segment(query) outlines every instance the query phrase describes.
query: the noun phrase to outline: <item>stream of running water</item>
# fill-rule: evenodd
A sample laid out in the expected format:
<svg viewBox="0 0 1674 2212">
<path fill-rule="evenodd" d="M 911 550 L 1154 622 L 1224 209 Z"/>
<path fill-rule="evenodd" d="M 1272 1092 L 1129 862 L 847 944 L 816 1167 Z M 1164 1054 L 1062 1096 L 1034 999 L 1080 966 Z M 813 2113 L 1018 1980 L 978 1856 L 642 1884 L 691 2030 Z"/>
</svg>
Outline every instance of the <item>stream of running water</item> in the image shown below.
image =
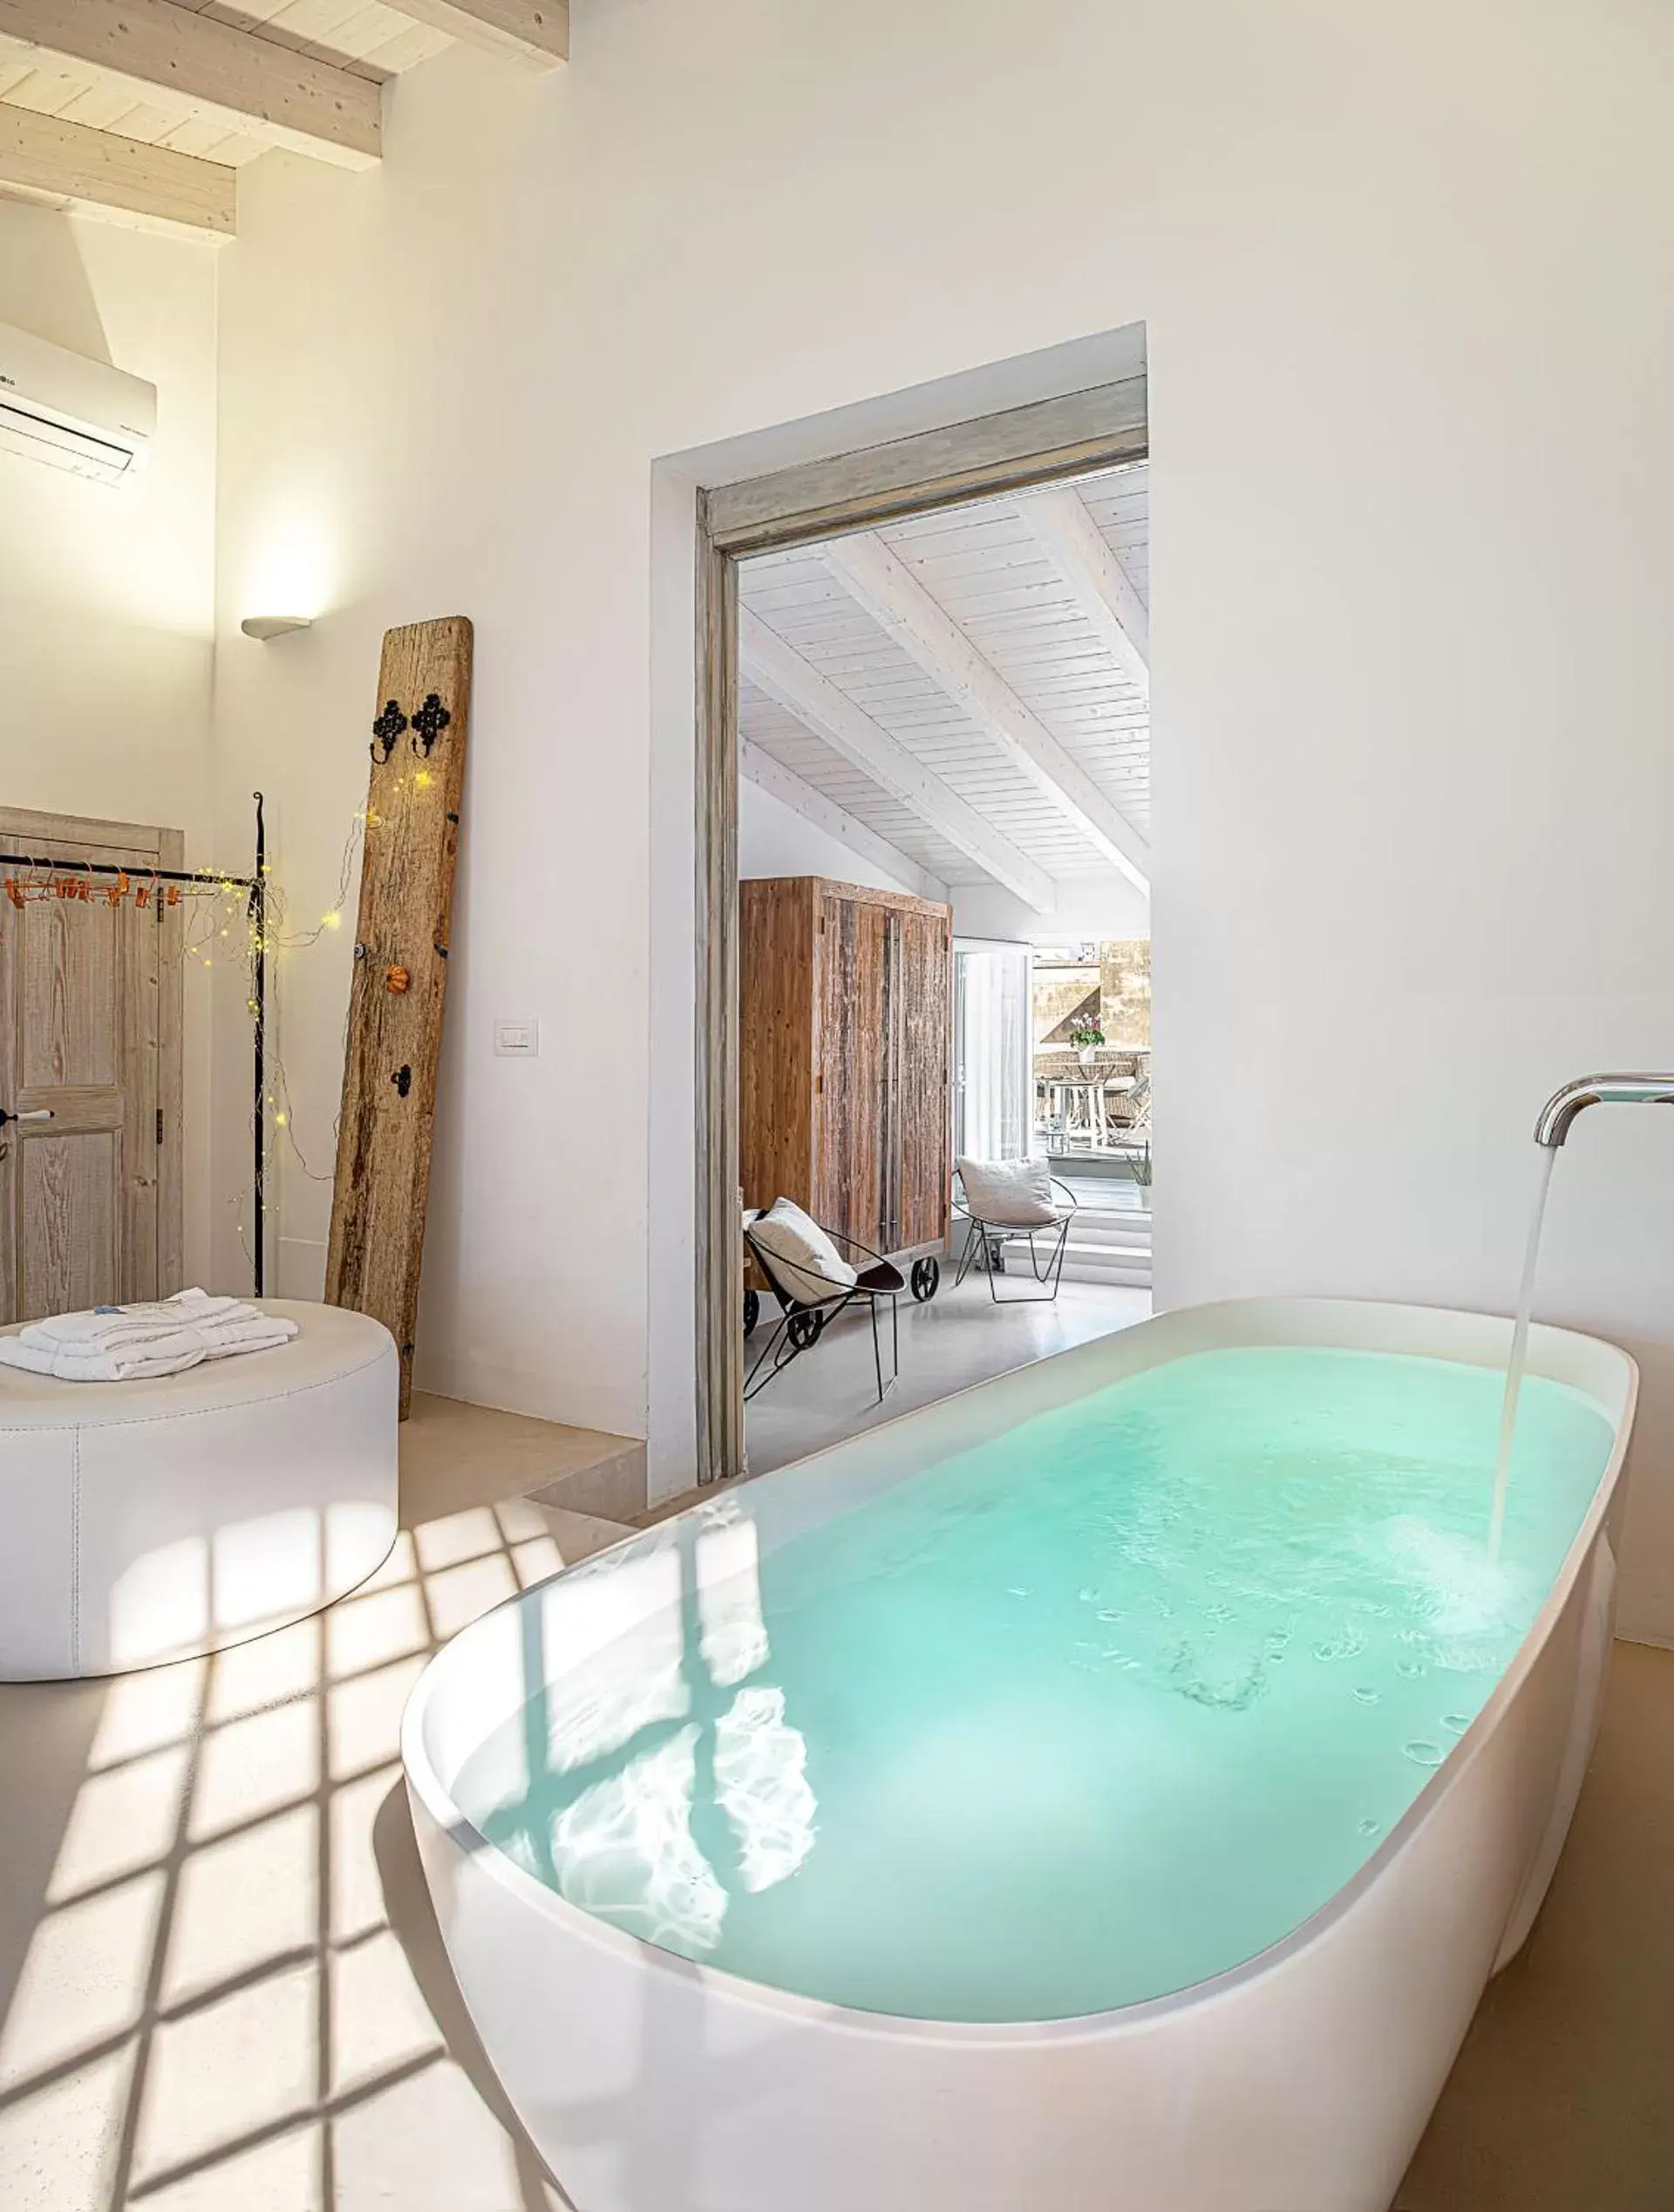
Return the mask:
<svg viewBox="0 0 1674 2212">
<path fill-rule="evenodd" d="M 1544 1218 L 1554 1167 L 1558 1155 L 1557 1147 L 1541 1147 L 1541 1164 L 1526 1249 L 1503 1398 L 1489 1538 L 1489 1561 L 1497 1562 L 1503 1533 L 1511 1457 L 1525 1368 L 1534 1290 Z"/>
</svg>

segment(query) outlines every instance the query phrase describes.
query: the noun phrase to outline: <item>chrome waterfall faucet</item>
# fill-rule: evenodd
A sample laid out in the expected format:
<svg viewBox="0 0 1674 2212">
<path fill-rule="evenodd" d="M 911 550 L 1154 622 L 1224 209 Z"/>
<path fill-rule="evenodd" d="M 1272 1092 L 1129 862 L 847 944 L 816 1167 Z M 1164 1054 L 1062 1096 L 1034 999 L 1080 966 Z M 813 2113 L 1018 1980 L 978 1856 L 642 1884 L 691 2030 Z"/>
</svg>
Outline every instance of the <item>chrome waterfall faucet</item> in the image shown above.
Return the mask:
<svg viewBox="0 0 1674 2212">
<path fill-rule="evenodd" d="M 1576 1116 L 1587 1107 L 1599 1104 L 1674 1104 L 1674 1074 L 1616 1073 L 1591 1075 L 1574 1079 L 1555 1092 L 1541 1110 L 1534 1132 L 1536 1143 L 1553 1151 L 1562 1145 Z"/>
</svg>

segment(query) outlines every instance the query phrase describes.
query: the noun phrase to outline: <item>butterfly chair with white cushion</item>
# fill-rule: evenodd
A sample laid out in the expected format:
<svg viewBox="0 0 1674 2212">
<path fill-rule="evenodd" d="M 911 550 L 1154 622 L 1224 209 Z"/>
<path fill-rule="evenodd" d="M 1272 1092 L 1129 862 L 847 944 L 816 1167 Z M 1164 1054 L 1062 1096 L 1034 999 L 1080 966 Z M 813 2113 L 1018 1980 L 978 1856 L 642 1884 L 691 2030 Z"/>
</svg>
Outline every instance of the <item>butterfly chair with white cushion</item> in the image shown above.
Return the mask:
<svg viewBox="0 0 1674 2212">
<path fill-rule="evenodd" d="M 956 1289 L 980 1258 L 994 1303 L 1055 1301 L 1061 1279 L 1069 1229 L 1078 1206 L 1072 1191 L 1051 1174 L 1045 1160 L 988 1161 L 960 1158 L 956 1164 L 956 1210 L 964 1215 L 970 1225 L 956 1281 Z M 1004 1268 L 1000 1249 L 1006 1242 L 1027 1240 L 1031 1271 L 1036 1288 L 1003 1297 L 997 1286 Z"/>
<path fill-rule="evenodd" d="M 879 1403 L 899 1376 L 899 1337 L 895 1299 L 908 1285 L 897 1269 L 881 1255 L 842 1234 L 826 1230 L 801 1208 L 781 1196 L 767 1212 L 745 1215 L 745 1238 L 780 1309 L 779 1320 L 745 1379 L 746 1401 L 820 1338 L 827 1324 L 853 1304 L 865 1302 L 870 1316 Z M 893 1369 L 886 1383 L 881 1364 L 879 1304 L 888 1301 Z"/>
</svg>

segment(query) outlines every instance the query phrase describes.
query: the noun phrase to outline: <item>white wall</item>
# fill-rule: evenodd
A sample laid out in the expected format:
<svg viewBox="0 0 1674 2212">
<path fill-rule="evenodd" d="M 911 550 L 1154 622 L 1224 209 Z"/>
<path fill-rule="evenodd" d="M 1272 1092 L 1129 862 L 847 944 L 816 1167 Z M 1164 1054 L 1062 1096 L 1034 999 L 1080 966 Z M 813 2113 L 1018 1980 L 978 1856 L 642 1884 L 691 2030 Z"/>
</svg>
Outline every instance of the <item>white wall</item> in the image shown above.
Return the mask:
<svg viewBox="0 0 1674 2212">
<path fill-rule="evenodd" d="M 1394 16 L 1314 1 L 988 4 L 640 0 L 577 13 L 573 67 L 541 82 L 455 52 L 398 84 L 384 173 L 358 178 L 275 157 L 247 179 L 244 234 L 225 262 L 223 635 L 276 539 L 319 540 L 331 615 L 289 665 L 228 651 L 223 681 L 229 802 L 257 765 L 283 796 L 285 869 L 316 901 L 361 791 L 378 631 L 385 622 L 463 609 L 479 620 L 478 708 L 422 1358 L 432 1379 L 629 1430 L 646 1419 L 648 1317 L 687 1265 L 678 1208 L 660 1208 L 647 1261 L 648 1104 L 686 1078 L 677 956 L 648 1036 L 649 914 L 677 925 L 690 880 L 664 861 L 689 802 L 677 675 L 651 679 L 651 610 L 677 610 L 691 574 L 648 573 L 653 459 L 1143 319 L 1152 372 L 1160 1290 L 1167 1299 L 1290 1287 L 1507 1305 L 1514 1290 L 1540 1096 L 1583 1065 L 1674 1057 L 1674 904 L 1662 895 L 1674 788 L 1671 389 L 1674 20 L 1629 0 L 1421 0 Z M 1595 1114 L 1578 1130 L 1557 1191 L 1543 1306 L 1637 1345 L 1649 1377 L 1623 1605 L 1632 1628 L 1674 1632 L 1674 1147 L 1666 1122 Z M 497 1012 L 539 1014 L 548 1045 L 533 1066 L 489 1057 Z M 320 1035 L 340 1016 L 343 973 L 320 966 Z M 323 1043 L 306 1120 L 330 1127 Z M 657 526 L 678 540 L 677 485 L 658 489 Z"/>
<path fill-rule="evenodd" d="M 738 868 L 741 880 L 812 875 L 894 891 L 913 891 L 905 870 L 894 875 L 811 821 L 779 798 L 747 780 L 740 780 L 738 812 Z"/>
<path fill-rule="evenodd" d="M 1049 912 L 1038 912 L 998 883 L 961 884 L 952 893 L 956 929 L 962 935 L 1045 943 L 1080 937 L 1111 939 L 1142 938 L 1151 934 L 1150 902 L 1127 878 L 1113 868 L 1059 881 L 1057 900 Z"/>
<path fill-rule="evenodd" d="M 0 453 L 0 657 L 5 712 L 0 722 L 0 803 L 175 827 L 186 831 L 189 864 L 239 866 L 239 848 L 222 855 L 210 844 L 208 753 L 213 645 L 215 421 L 215 255 L 203 246 L 75 219 L 45 208 L 0 199 L 0 320 L 147 379 L 159 386 L 158 433 L 149 467 L 121 487 L 105 487 L 8 453 Z M 208 1006 L 198 972 L 187 973 L 186 1052 L 186 1265 L 191 1280 L 205 1276 L 209 1241 Z"/>
</svg>

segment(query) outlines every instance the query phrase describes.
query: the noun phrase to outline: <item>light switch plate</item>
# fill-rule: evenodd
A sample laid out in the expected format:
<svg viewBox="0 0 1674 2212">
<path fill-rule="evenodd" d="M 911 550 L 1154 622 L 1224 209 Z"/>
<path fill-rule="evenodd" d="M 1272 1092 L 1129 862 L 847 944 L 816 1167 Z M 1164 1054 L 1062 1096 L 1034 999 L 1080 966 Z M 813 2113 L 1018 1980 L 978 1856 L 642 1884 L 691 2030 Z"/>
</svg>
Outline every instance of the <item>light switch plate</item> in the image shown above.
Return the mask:
<svg viewBox="0 0 1674 2212">
<path fill-rule="evenodd" d="M 534 1057 L 539 1052 L 539 1024 L 534 1020 L 498 1020 L 494 1026 L 494 1047 L 496 1055 L 512 1057 Z"/>
</svg>

